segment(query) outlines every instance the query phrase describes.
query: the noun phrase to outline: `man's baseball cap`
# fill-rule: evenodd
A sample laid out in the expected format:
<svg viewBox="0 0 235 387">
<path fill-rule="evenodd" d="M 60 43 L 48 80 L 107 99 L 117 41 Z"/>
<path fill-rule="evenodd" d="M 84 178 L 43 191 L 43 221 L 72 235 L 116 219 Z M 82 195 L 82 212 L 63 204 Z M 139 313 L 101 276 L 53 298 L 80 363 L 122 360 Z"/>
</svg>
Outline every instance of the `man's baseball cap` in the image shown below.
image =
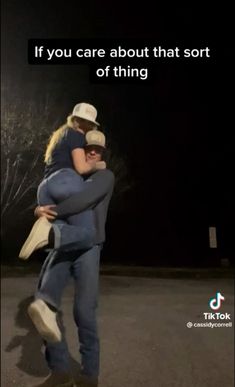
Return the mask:
<svg viewBox="0 0 235 387">
<path fill-rule="evenodd" d="M 97 130 L 91 130 L 86 133 L 86 146 L 94 145 L 99 146 L 103 148 L 106 148 L 106 141 L 105 136 L 101 131 Z"/>
<path fill-rule="evenodd" d="M 98 126 L 100 125 L 96 120 L 97 115 L 97 111 L 95 107 L 92 105 L 87 103 L 81 102 L 83 103 L 76 104 L 73 109 L 72 116 L 74 117 L 78 117 L 89 121 L 93 123 Z"/>
</svg>

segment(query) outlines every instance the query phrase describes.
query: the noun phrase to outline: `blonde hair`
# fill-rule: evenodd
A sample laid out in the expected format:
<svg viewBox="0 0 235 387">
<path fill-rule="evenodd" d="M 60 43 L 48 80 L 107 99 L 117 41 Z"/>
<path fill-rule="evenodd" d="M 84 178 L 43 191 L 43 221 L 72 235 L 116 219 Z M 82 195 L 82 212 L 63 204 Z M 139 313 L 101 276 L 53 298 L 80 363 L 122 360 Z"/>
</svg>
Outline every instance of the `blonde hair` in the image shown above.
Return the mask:
<svg viewBox="0 0 235 387">
<path fill-rule="evenodd" d="M 71 115 L 67 117 L 67 122 L 56 130 L 56 131 L 53 132 L 49 140 L 44 157 L 44 161 L 47 165 L 48 164 L 52 161 L 51 160 L 52 153 L 56 146 L 61 140 L 65 134 L 69 127 L 73 129 L 73 116 Z"/>
</svg>

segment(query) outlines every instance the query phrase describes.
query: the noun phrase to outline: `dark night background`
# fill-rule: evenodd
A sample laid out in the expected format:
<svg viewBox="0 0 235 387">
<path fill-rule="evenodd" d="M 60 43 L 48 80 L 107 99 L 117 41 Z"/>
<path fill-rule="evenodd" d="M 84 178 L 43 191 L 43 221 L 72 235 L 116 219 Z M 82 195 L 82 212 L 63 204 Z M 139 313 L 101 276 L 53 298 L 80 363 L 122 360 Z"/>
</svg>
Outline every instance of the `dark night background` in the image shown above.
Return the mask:
<svg viewBox="0 0 235 387">
<path fill-rule="evenodd" d="M 196 6 L 160 7 L 152 8 L 147 3 L 141 4 L 102 2 L 17 1 L 5 0 L 2 6 L 2 103 L 4 129 L 18 139 L 26 128 L 34 139 L 28 149 L 21 148 L 20 160 L 25 171 L 32 156 L 29 149 L 35 154 L 44 151 L 44 139 L 63 122 L 76 103 L 84 101 L 94 104 L 98 110 L 98 119 L 101 123 L 113 150 L 118 154 L 128 172 L 121 183 L 120 190 L 124 189 L 123 195 L 118 196 L 119 185 L 110 211 L 107 226 L 107 239 L 103 255 L 103 262 L 112 262 L 162 266 L 193 266 L 220 265 L 220 258 L 227 258 L 234 264 L 232 221 L 234 217 L 232 190 L 232 151 L 234 147 L 232 136 L 231 104 L 229 94 L 232 73 L 229 10 L 217 12 Z M 170 42 L 172 46 L 212 47 L 217 58 L 208 63 L 167 63 L 157 66 L 155 79 L 149 84 L 92 84 L 89 80 L 88 66 L 33 66 L 27 64 L 27 46 L 29 38 L 108 38 L 136 38 L 155 39 L 157 46 Z M 13 209 L 13 202 L 5 213 L 2 225 L 5 253 L 12 257 L 29 231 L 32 221 L 32 209 L 19 218 L 18 210 L 24 207 L 27 200 L 34 201 L 35 189 L 22 198 Z M 218 234 L 218 251 L 209 250 L 208 226 L 216 226 Z M 42 157 L 35 168 L 30 173 L 30 177 L 42 173 Z M 17 152 L 15 148 L 11 150 L 12 170 Z M 3 181 L 5 170 L 3 165 L 2 171 Z M 130 181 L 130 188 L 125 190 Z"/>
</svg>

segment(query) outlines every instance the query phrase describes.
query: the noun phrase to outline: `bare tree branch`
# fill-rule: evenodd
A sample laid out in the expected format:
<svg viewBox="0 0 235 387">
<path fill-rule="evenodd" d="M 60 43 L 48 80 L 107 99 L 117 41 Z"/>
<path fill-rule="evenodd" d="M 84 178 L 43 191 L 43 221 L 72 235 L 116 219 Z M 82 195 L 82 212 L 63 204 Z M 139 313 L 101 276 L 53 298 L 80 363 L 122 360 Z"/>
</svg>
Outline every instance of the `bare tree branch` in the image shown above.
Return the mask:
<svg viewBox="0 0 235 387">
<path fill-rule="evenodd" d="M 4 184 L 1 194 L 1 205 L 2 205 L 4 198 L 5 193 L 8 185 L 9 175 L 9 168 L 10 160 L 11 159 L 7 158 L 6 167 L 6 169 L 4 177 Z"/>
<path fill-rule="evenodd" d="M 11 181 L 11 185 L 8 197 L 7 202 L 10 202 L 13 190 L 14 190 L 15 182 L 16 184 L 17 175 L 19 164 L 19 158 L 17 154 L 17 157 L 15 161 L 12 165 L 12 167 L 15 167 L 15 171 L 12 182 Z"/>
</svg>

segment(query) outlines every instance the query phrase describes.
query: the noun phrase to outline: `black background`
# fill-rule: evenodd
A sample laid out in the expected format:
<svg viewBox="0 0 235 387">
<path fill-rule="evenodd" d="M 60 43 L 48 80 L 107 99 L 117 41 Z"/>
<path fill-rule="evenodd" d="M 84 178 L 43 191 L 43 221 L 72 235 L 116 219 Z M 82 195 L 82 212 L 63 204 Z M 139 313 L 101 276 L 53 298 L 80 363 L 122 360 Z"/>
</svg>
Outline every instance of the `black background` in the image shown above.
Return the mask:
<svg viewBox="0 0 235 387">
<path fill-rule="evenodd" d="M 206 9 L 197 5 L 165 7 L 158 5 L 152 6 L 147 3 L 95 2 L 22 1 L 4 0 L 2 8 L 3 33 L 2 42 L 2 73 L 7 90 L 24 90 L 24 97 L 34 103 L 48 91 L 53 97 L 53 109 L 56 108 L 62 123 L 75 104 L 81 101 L 93 103 L 98 108 L 98 117 L 107 136 L 111 138 L 125 159 L 134 185 L 120 200 L 109 216 L 107 227 L 107 240 L 103 254 L 104 261 L 153 265 L 218 265 L 218 257 L 209 250 L 208 226 L 217 226 L 218 233 L 219 257 L 228 256 L 233 259 L 232 233 L 234 215 L 232 190 L 233 170 L 232 152 L 234 148 L 233 137 L 232 100 L 229 95 L 233 77 L 232 62 L 233 58 L 230 9 Z M 88 65 L 41 65 L 30 65 L 27 58 L 28 39 L 46 39 L 105 39 L 117 39 L 124 42 L 128 39 L 142 39 L 154 41 L 156 46 L 163 45 L 197 48 L 209 46 L 213 53 L 213 60 L 209 61 L 172 63 L 166 62 L 155 66 L 155 75 L 152 82 L 95 84 L 90 82 Z"/>
</svg>

